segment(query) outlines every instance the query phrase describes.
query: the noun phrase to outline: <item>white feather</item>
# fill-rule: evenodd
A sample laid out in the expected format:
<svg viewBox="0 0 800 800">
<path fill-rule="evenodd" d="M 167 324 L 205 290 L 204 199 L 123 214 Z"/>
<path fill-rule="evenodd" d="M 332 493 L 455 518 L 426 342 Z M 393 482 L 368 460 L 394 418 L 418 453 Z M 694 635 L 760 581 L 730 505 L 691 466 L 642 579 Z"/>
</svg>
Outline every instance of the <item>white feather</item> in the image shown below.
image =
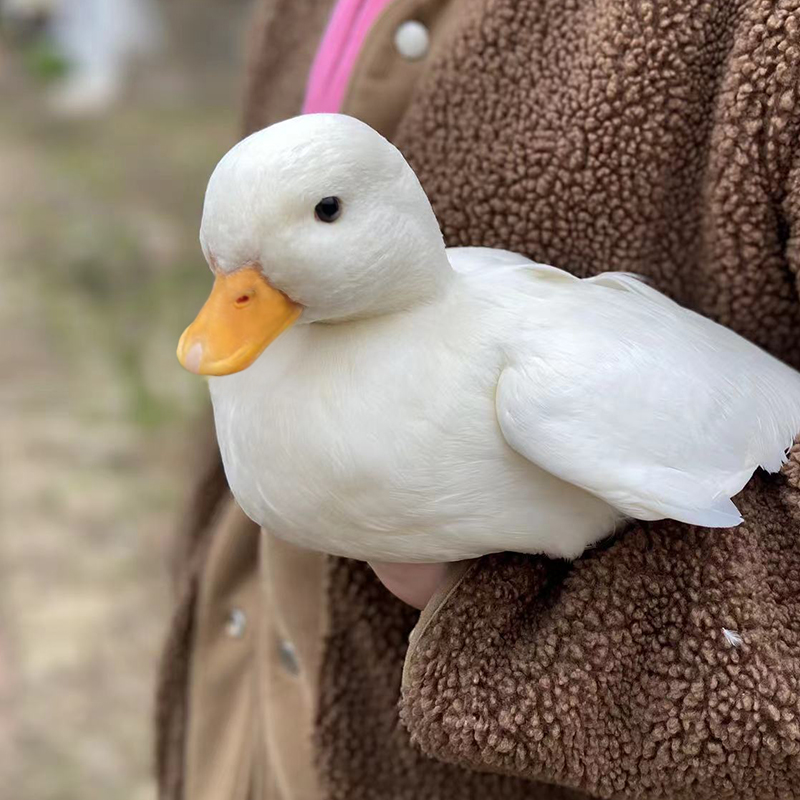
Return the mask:
<svg viewBox="0 0 800 800">
<path fill-rule="evenodd" d="M 741 636 L 738 632 L 724 628 L 722 628 L 722 632 L 724 637 L 728 643 L 732 646 L 736 648 L 740 647 L 743 643 L 743 640 Z"/>
<path fill-rule="evenodd" d="M 498 416 L 507 439 L 515 449 L 550 472 L 607 500 L 626 515 L 643 519 L 673 518 L 698 525 L 725 527 L 742 521 L 730 498 L 740 491 L 758 466 L 773 471 L 779 469 L 800 426 L 800 375 L 731 331 L 676 304 L 632 276 L 607 273 L 550 293 L 551 301 L 527 326 L 511 350 L 510 363 L 501 377 L 498 394 Z M 530 281 L 532 295 L 539 285 Z"/>
</svg>

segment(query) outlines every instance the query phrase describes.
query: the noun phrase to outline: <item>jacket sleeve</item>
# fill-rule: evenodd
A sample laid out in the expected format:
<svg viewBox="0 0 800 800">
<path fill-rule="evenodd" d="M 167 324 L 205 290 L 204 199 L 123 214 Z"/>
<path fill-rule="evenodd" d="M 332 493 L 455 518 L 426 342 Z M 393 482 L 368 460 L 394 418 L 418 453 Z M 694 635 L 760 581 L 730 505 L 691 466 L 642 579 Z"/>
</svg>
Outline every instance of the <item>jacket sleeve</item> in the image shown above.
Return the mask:
<svg viewBox="0 0 800 800">
<path fill-rule="evenodd" d="M 754 798 L 791 796 L 800 774 L 800 448 L 795 448 L 782 476 L 757 476 L 739 499 L 746 522 L 733 530 L 709 530 L 665 522 L 638 525 L 572 564 L 506 553 L 479 559 L 433 600 L 412 636 L 406 663 L 401 715 L 415 742 L 430 756 L 466 767 L 552 782 L 603 797 L 660 798 Z"/>
</svg>

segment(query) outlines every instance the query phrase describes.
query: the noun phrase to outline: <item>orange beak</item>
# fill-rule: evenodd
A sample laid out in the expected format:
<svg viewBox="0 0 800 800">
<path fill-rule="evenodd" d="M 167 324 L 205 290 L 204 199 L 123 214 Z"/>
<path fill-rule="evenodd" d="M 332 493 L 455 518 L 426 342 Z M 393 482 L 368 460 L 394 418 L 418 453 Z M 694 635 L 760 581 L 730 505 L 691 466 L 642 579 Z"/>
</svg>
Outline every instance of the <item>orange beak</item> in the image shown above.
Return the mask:
<svg viewBox="0 0 800 800">
<path fill-rule="evenodd" d="M 177 352 L 178 359 L 183 367 L 196 374 L 219 376 L 231 374 L 245 369 L 260 355 L 267 346 L 296 321 L 303 308 L 271 286 L 257 267 L 247 267 L 230 274 L 220 274 L 216 277 L 210 296 L 194 321 L 184 332 L 179 342 Z"/>
</svg>

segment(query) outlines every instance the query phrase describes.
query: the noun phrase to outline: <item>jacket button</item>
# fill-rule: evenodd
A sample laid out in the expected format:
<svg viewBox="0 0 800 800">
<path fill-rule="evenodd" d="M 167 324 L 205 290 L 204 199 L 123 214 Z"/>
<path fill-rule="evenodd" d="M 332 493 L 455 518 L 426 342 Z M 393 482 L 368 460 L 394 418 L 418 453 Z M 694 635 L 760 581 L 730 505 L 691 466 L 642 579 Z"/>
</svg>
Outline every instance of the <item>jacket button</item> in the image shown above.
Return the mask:
<svg viewBox="0 0 800 800">
<path fill-rule="evenodd" d="M 240 608 L 234 608 L 229 611 L 225 624 L 225 631 L 228 636 L 232 638 L 241 638 L 244 634 L 246 626 L 246 615 Z"/>
<path fill-rule="evenodd" d="M 423 58 L 428 52 L 430 41 L 429 31 L 424 24 L 414 20 L 408 20 L 399 25 L 395 32 L 394 43 L 397 50 L 403 58 L 411 61 Z"/>
<path fill-rule="evenodd" d="M 300 673 L 300 667 L 296 651 L 294 645 L 288 640 L 282 639 L 279 643 L 279 659 L 281 664 L 286 671 L 294 676 Z"/>
</svg>

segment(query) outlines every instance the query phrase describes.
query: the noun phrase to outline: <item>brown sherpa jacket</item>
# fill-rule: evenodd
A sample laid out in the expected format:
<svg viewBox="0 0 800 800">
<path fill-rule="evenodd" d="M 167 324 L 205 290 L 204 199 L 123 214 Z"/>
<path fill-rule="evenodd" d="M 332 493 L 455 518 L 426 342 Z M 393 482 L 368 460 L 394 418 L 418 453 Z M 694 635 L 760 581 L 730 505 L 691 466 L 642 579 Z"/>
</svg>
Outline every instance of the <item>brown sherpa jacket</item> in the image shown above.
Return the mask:
<svg viewBox="0 0 800 800">
<path fill-rule="evenodd" d="M 338 800 L 601 797 L 703 800 L 800 797 L 800 450 L 797 446 L 781 476 L 756 475 L 736 501 L 746 522 L 732 530 L 705 530 L 668 521 L 635 525 L 570 563 L 513 554 L 490 555 L 471 564 L 419 615 L 388 594 L 364 563 L 328 558 L 315 690 L 314 755 L 321 796 Z M 726 325 L 800 368 L 800 0 L 400 0 L 406 14 L 434 27 L 449 6 L 448 39 L 416 71 L 392 124 L 396 142 L 417 172 L 434 205 L 448 245 L 504 247 L 584 276 L 611 269 L 638 273 L 681 302 Z M 163 798 L 181 798 L 184 731 L 201 709 L 186 708 L 195 609 L 213 510 L 225 495 L 216 460 L 202 486 L 182 559 L 182 599 L 163 664 L 159 708 L 159 766 Z M 304 75 L 328 7 L 312 0 L 266 0 L 255 32 L 247 117 L 248 130 L 298 111 Z M 348 110 L 367 119 L 390 69 L 391 29 L 371 34 L 351 86 Z"/>
</svg>

